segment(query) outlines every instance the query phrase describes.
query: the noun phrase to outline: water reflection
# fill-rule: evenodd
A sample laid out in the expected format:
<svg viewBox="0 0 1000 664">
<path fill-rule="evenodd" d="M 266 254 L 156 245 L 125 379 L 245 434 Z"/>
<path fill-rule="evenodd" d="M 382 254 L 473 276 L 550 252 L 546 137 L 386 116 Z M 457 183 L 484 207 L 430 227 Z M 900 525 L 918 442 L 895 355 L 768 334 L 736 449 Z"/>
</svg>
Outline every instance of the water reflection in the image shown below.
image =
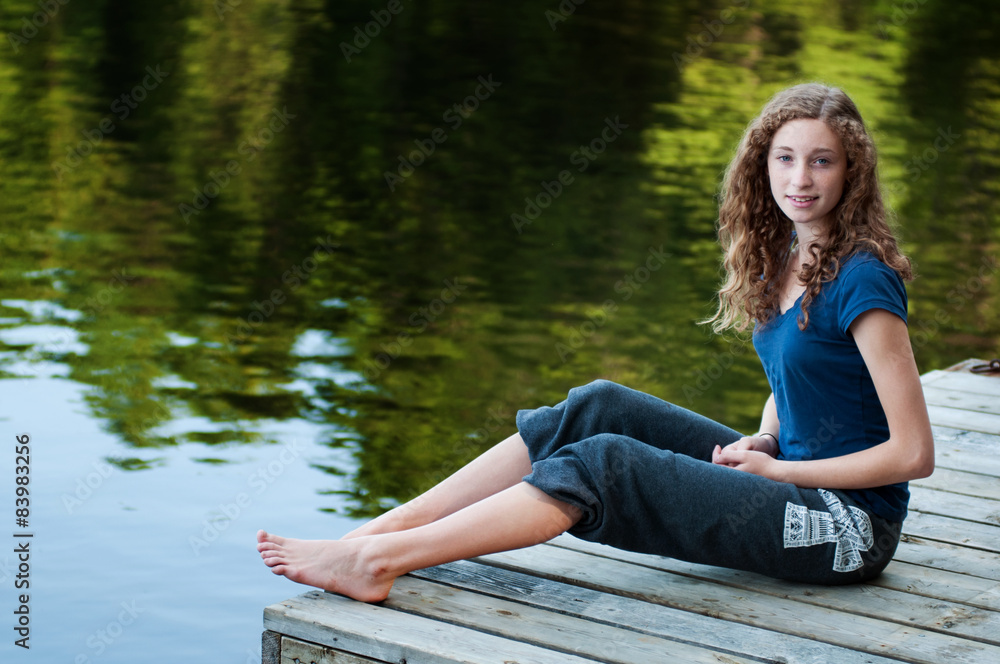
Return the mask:
<svg viewBox="0 0 1000 664">
<path fill-rule="evenodd" d="M 719 274 L 714 228 L 718 179 L 744 126 L 771 93 L 793 81 L 815 78 L 844 86 L 855 98 L 878 137 L 885 184 L 921 279 L 911 286 L 911 329 L 922 371 L 974 356 L 995 356 L 1000 333 L 996 280 L 1000 86 L 996 14 L 985 0 L 955 5 L 929 0 L 904 16 L 890 3 L 590 3 L 553 24 L 538 4 L 408 6 L 347 61 L 341 44 L 371 20 L 368 4 L 306 1 L 229 4 L 221 17 L 211 3 L 169 5 L 104 0 L 66 10 L 14 57 L 0 60 L 0 200 L 4 222 L 0 341 L 3 376 L 63 375 L 88 386 L 89 411 L 132 450 L 117 461 L 123 470 L 156 465 L 156 449 L 191 441 L 206 445 L 202 463 L 218 463 L 210 448 L 221 444 L 277 442 L 274 423 L 297 419 L 326 426 L 325 445 L 354 455 L 350 486 L 330 477 L 328 509 L 370 515 L 425 488 L 513 429 L 516 409 L 559 401 L 569 388 L 603 376 L 655 394 L 748 431 L 755 428 L 767 386 L 753 351 L 738 340 L 713 338 L 693 321 L 709 314 Z M 32 11 L 31 3 L 10 3 L 5 28 Z M 347 465 L 319 468 L 339 478 Z"/>
</svg>

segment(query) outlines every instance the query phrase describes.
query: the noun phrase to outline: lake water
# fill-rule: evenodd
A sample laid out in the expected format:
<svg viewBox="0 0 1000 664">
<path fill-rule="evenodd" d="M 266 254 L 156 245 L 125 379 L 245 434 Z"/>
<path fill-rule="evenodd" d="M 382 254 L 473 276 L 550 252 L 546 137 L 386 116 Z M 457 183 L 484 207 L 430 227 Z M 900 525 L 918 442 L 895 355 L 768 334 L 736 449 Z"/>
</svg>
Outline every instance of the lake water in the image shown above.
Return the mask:
<svg viewBox="0 0 1000 664">
<path fill-rule="evenodd" d="M 3 661 L 124 663 L 180 661 L 258 662 L 262 607 L 305 590 L 266 571 L 253 548 L 257 528 L 303 537 L 339 537 L 365 519 L 415 495 L 511 432 L 517 409 L 555 403 L 573 386 L 605 377 L 678 403 L 746 431 L 755 430 L 768 386 L 752 348 L 735 338 L 714 338 L 695 321 L 711 314 L 720 260 L 714 229 L 718 180 L 746 123 L 773 92 L 792 83 L 815 79 L 843 86 L 856 100 L 878 141 L 884 188 L 919 278 L 909 285 L 911 335 L 921 372 L 1000 352 L 1000 222 L 1000 20 L 992 2 L 767 2 L 412 4 L 338 2 L 46 3 L 4 0 L 0 19 L 6 39 L 0 58 L 0 409 L 7 452 L 0 456 L 8 543 L 1 548 Z M 30 538 L 30 652 L 15 647 L 19 537 Z M 15 445 L 18 434 L 30 436 L 30 516 L 25 528 L 15 523 Z"/>
</svg>

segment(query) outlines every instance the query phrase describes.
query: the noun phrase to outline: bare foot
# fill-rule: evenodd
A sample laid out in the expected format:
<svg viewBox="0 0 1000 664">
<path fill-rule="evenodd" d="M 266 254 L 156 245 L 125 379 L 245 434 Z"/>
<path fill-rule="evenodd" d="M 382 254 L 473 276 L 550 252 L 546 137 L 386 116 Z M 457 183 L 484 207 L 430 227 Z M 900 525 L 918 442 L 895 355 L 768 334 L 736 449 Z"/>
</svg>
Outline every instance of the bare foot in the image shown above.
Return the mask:
<svg viewBox="0 0 1000 664">
<path fill-rule="evenodd" d="M 345 541 L 329 540 L 304 540 L 285 538 L 260 530 L 257 534 L 257 549 L 265 563 L 273 573 L 285 576 L 292 581 L 320 588 L 366 602 L 379 602 L 387 597 L 395 578 L 364 559 L 364 540 Z"/>
</svg>

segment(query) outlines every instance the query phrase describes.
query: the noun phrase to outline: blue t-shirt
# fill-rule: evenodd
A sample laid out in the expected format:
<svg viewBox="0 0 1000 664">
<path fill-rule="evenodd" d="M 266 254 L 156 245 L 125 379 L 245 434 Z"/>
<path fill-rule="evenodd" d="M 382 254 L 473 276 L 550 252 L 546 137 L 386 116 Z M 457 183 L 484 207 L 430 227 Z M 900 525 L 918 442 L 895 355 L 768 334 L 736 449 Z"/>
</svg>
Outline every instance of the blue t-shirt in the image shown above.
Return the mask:
<svg viewBox="0 0 1000 664">
<path fill-rule="evenodd" d="M 809 306 L 809 322 L 805 331 L 800 331 L 797 322 L 801 315 L 801 295 L 792 307 L 764 325 L 755 326 L 752 340 L 774 394 L 780 425 L 778 459 L 799 460 L 832 458 L 866 449 L 888 440 L 889 432 L 886 417 L 865 362 L 848 328 L 861 313 L 874 308 L 885 309 L 907 320 L 907 296 L 903 282 L 897 273 L 868 252 L 860 251 L 843 260 L 836 279 L 824 284 Z M 906 482 L 877 488 L 842 491 L 863 506 L 891 521 L 902 521 L 906 514 L 909 493 Z"/>
</svg>

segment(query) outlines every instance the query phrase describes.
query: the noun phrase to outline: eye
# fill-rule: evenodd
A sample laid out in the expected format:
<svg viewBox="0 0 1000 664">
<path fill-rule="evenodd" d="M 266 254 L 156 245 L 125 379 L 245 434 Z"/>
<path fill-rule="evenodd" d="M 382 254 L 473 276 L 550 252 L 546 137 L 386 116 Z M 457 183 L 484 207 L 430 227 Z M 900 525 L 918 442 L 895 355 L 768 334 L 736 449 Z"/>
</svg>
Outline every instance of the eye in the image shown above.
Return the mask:
<svg viewBox="0 0 1000 664">
<path fill-rule="evenodd" d="M 790 161 L 791 157 L 788 155 L 779 155 L 775 158 L 779 161 Z"/>
<path fill-rule="evenodd" d="M 822 165 L 827 165 L 830 163 L 828 159 L 824 158 L 820 158 L 816 160 L 816 162 Z"/>
</svg>

